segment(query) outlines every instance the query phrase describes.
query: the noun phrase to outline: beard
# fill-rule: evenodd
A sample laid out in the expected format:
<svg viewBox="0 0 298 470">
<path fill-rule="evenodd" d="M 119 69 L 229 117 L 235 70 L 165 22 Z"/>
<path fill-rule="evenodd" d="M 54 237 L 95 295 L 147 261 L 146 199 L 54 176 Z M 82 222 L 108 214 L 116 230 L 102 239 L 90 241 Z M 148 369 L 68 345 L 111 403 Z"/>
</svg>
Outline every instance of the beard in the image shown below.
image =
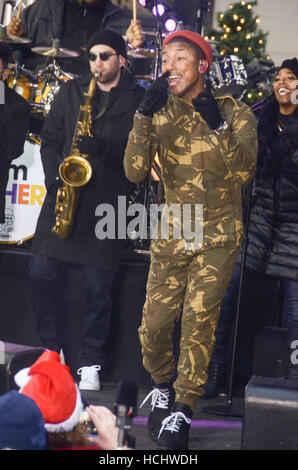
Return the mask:
<svg viewBox="0 0 298 470">
<path fill-rule="evenodd" d="M 104 73 L 104 75 L 100 75 L 99 79 L 98 80 L 99 83 L 106 84 L 113 82 L 117 77 L 119 73 L 119 68 L 115 69 L 108 72 Z"/>
</svg>

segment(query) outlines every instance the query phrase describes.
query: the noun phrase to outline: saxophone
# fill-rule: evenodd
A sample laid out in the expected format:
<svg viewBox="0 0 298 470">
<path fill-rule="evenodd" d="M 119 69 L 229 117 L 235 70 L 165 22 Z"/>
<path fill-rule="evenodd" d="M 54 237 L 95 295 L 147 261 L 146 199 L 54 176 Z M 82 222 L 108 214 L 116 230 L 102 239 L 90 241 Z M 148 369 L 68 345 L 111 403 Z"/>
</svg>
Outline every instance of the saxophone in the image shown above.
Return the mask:
<svg viewBox="0 0 298 470">
<path fill-rule="evenodd" d="M 80 187 L 85 185 L 90 181 L 92 174 L 92 168 L 90 163 L 87 159 L 88 155 L 80 153 L 76 143 L 78 138 L 83 135 L 92 136 L 91 131 L 92 110 L 91 105 L 94 94 L 96 90 L 96 84 L 99 74 L 95 74 L 90 81 L 87 93 L 85 93 L 86 99 L 85 104 L 80 106 L 79 114 L 69 156 L 65 158 L 59 167 L 59 174 L 64 184 L 58 189 L 55 208 L 56 222 L 51 231 L 59 237 L 64 239 L 70 236 L 74 222 L 74 218 L 79 196 Z"/>
</svg>

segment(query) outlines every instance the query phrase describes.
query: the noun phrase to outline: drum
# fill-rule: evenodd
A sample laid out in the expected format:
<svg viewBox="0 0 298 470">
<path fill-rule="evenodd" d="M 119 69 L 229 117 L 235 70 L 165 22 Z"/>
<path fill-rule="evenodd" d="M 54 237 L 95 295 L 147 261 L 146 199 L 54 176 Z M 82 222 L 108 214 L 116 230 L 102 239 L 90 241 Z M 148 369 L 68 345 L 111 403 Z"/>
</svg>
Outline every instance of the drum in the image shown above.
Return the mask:
<svg viewBox="0 0 298 470">
<path fill-rule="evenodd" d="M 129 61 L 131 65 L 132 70 L 137 79 L 143 80 L 149 82 L 149 83 L 153 81 L 154 69 L 154 51 L 149 49 L 144 49 L 138 48 L 140 49 L 129 50 L 128 53 Z"/>
<path fill-rule="evenodd" d="M 245 69 L 244 65 L 242 61 L 239 57 L 231 55 L 233 56 L 224 56 L 216 58 L 213 62 L 208 73 L 208 75 L 211 85 L 214 90 L 219 90 L 223 92 L 232 92 L 230 93 L 236 96 L 242 94 L 247 84 L 247 73 Z"/>
<path fill-rule="evenodd" d="M 44 176 L 40 153 L 40 143 L 27 138 L 25 142 L 23 154 L 12 162 L 10 167 L 9 176 L 6 192 L 5 223 L 0 225 L 0 244 L 21 244 L 25 241 L 33 237 L 40 212 L 46 192 L 44 181 Z"/>
<path fill-rule="evenodd" d="M 9 68 L 10 72 L 7 82 L 9 87 L 13 89 L 27 101 L 30 102 L 32 97 L 34 84 L 34 78 L 32 74 L 28 71 L 22 67 L 17 67 L 13 64 L 9 64 Z"/>
<path fill-rule="evenodd" d="M 52 102 L 56 94 L 59 90 L 62 84 L 68 82 L 72 77 L 69 75 L 67 75 L 62 72 L 56 75 L 55 73 L 48 73 L 46 70 L 37 75 L 37 82 L 35 86 L 34 100 L 33 107 L 35 103 L 37 108 L 42 108 L 47 113 L 49 112 Z"/>
</svg>

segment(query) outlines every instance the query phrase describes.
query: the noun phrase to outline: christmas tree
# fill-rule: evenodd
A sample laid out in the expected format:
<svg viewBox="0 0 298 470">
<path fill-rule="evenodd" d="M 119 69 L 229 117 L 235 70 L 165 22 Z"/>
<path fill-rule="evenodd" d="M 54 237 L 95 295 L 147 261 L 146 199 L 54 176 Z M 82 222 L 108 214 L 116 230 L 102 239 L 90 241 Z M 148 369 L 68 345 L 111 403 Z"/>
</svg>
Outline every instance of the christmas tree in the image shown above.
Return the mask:
<svg viewBox="0 0 298 470">
<path fill-rule="evenodd" d="M 217 24 L 220 30 L 210 29 L 205 32 L 207 40 L 214 41 L 215 47 L 221 56 L 230 55 L 238 56 L 242 60 L 245 67 L 249 64 L 264 62 L 272 60 L 266 53 L 266 46 L 268 33 L 264 33 L 259 27 L 260 22 L 260 18 L 255 15 L 253 9 L 257 5 L 257 1 L 253 1 L 247 2 L 243 1 L 230 4 L 228 11 L 218 13 L 217 18 Z M 250 84 L 242 100 L 250 105 L 262 99 L 270 92 L 269 87 L 263 87 L 255 88 Z"/>
</svg>

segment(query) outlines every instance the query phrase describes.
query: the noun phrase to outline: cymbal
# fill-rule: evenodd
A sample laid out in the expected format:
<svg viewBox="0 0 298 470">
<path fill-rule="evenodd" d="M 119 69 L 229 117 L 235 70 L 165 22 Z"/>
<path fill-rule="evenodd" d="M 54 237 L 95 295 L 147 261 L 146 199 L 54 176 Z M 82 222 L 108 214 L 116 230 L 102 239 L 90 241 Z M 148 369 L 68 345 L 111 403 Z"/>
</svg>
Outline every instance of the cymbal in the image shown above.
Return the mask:
<svg viewBox="0 0 298 470">
<path fill-rule="evenodd" d="M 128 56 L 134 58 L 152 58 L 155 56 L 155 52 L 152 50 L 150 49 L 139 48 L 135 49 L 132 49 L 127 51 Z"/>
<path fill-rule="evenodd" d="M 31 39 L 23 37 L 11 35 L 4 36 L 6 37 L 1 38 L 1 41 L 9 43 L 18 44 L 28 44 L 32 42 Z"/>
<path fill-rule="evenodd" d="M 30 49 L 32 52 L 45 56 L 57 57 L 66 58 L 71 58 L 79 56 L 79 52 L 68 49 L 63 48 L 43 47 L 34 47 Z"/>
<path fill-rule="evenodd" d="M 144 35 L 152 37 L 156 37 L 157 35 L 157 31 L 155 30 L 144 30 L 142 31 L 143 35 Z M 167 34 L 168 33 L 162 32 L 162 37 L 165 37 Z"/>
</svg>

